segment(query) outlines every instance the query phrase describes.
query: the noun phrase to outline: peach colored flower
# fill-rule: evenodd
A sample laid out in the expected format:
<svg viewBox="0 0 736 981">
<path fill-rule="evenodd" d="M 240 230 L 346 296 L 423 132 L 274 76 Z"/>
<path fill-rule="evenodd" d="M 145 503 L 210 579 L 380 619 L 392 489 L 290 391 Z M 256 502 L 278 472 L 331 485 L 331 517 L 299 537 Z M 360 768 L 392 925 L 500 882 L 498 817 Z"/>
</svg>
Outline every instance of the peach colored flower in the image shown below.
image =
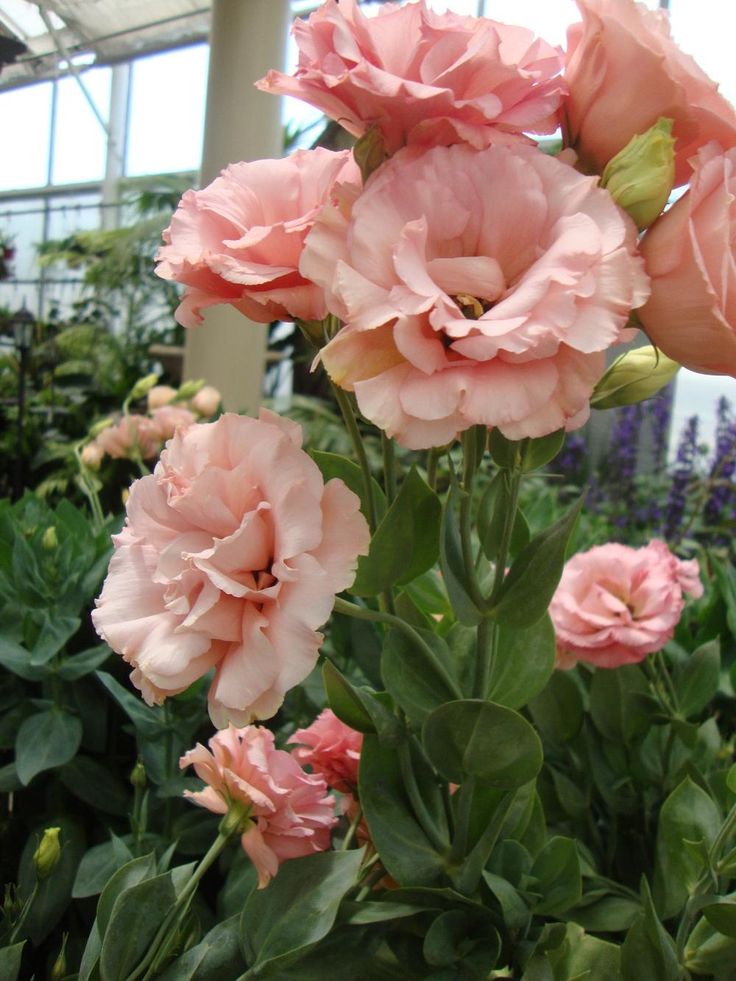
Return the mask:
<svg viewBox="0 0 736 981">
<path fill-rule="evenodd" d="M 688 182 L 690 172 L 689 159 L 699 147 L 716 138 L 727 148 L 736 144 L 736 112 L 692 58 L 682 52 L 670 37 L 668 17 L 664 11 L 654 11 L 633 0 L 576 0 L 584 21 L 569 27 L 565 77 L 570 91 L 566 106 L 569 139 L 587 166 L 600 173 L 607 162 L 637 134 L 644 134 L 661 116 L 673 119 L 676 156 L 676 185 Z"/>
<path fill-rule="evenodd" d="M 298 68 L 293 77 L 273 70 L 256 85 L 264 91 L 294 96 L 317 107 L 357 137 L 374 125 L 380 130 L 390 153 L 407 143 L 430 145 L 464 142 L 480 148 L 493 142 L 525 141 L 524 132 L 547 133 L 555 131 L 564 85 L 558 74 L 563 66 L 559 51 L 521 27 L 510 26 L 487 19 L 432 12 L 423 1 L 404 5 L 386 4 L 375 17 L 366 17 L 354 0 L 328 0 L 306 20 L 295 20 L 293 31 L 300 52 Z"/>
<path fill-rule="evenodd" d="M 355 794 L 358 782 L 358 769 L 363 738 L 363 734 L 352 729 L 335 716 L 330 708 L 323 710 L 310 726 L 297 730 L 287 741 L 298 745 L 292 752 L 301 765 L 309 765 L 314 773 L 323 776 L 329 786 L 345 794 Z"/>
<path fill-rule="evenodd" d="M 193 764 L 197 774 L 207 785 L 201 792 L 183 792 L 193 802 L 217 814 L 226 814 L 234 804 L 249 821 L 241 839 L 242 847 L 258 871 L 258 888 L 264 888 L 277 872 L 281 862 L 330 848 L 331 830 L 336 822 L 335 799 L 326 793 L 327 787 L 322 776 L 306 773 L 290 753 L 275 748 L 273 734 L 266 728 L 251 726 L 239 729 L 231 725 L 209 739 L 210 752 L 200 744 L 182 756 L 179 762 L 181 769 Z"/>
<path fill-rule="evenodd" d="M 301 682 L 314 667 L 322 637 L 316 630 L 330 615 L 335 595 L 353 582 L 358 554 L 366 554 L 370 535 L 357 498 L 338 478 L 325 484 L 316 465 L 301 448 L 301 428 L 296 424 L 264 410 L 258 420 L 226 413 L 215 422 L 178 430 L 163 452 L 153 474 L 133 483 L 127 505 L 127 523 L 115 539 L 115 552 L 92 620 L 99 634 L 133 666 L 132 679 L 148 703 L 159 703 L 216 667 L 209 694 L 210 715 L 217 726 L 269 717 L 277 711 L 287 690 Z"/>
<path fill-rule="evenodd" d="M 163 440 L 155 423 L 147 416 L 136 414 L 131 414 L 120 418 L 118 422 L 106 428 L 97 436 L 95 441 L 98 447 L 107 455 L 115 459 L 131 458 L 135 449 L 139 452 L 142 459 L 151 459 L 157 456 L 161 448 Z"/>
<path fill-rule="evenodd" d="M 80 455 L 82 463 L 91 470 L 99 470 L 102 460 L 105 456 L 105 452 L 95 438 L 83 447 Z"/>
<path fill-rule="evenodd" d="M 639 315 L 649 337 L 668 356 L 696 372 L 736 376 L 736 148 L 723 153 L 716 144 L 710 144 L 693 159 L 694 171 L 690 188 L 652 227 L 644 237 L 641 248 L 651 280 L 652 294 Z"/>
<path fill-rule="evenodd" d="M 630 311 L 648 297 L 647 277 L 636 251 L 637 229 L 593 178 L 585 177 L 566 164 L 527 146 L 491 147 L 481 151 L 457 146 L 402 150 L 373 175 L 351 209 L 326 208 L 308 237 L 300 269 L 324 288 L 328 306 L 346 325 L 320 353 L 325 367 L 337 385 L 355 392 L 361 413 L 404 445 L 414 449 L 443 445 L 474 424 L 496 426 L 510 439 L 542 436 L 560 428 L 576 429 L 588 418 L 591 389 L 604 370 L 604 350 L 629 335 L 625 328 Z"/>
<path fill-rule="evenodd" d="M 697 599 L 703 592 L 697 560 L 683 561 L 674 556 L 663 541 L 653 540 L 645 547 L 637 549 L 617 543 L 610 543 L 573 556 L 567 563 L 549 610 L 556 632 L 558 652 L 558 667 L 569 668 L 581 659 L 600 668 L 614 668 L 643 660 L 648 654 L 659 650 L 671 639 L 682 612 L 685 591 Z"/>
<path fill-rule="evenodd" d="M 147 408 L 150 413 L 153 410 L 169 404 L 176 398 L 177 390 L 171 386 L 165 385 L 156 385 L 147 393 Z"/>
<path fill-rule="evenodd" d="M 193 411 L 203 417 L 211 417 L 217 412 L 220 406 L 222 398 L 220 391 L 212 385 L 205 385 L 196 393 L 190 401 L 190 405 Z"/>
<path fill-rule="evenodd" d="M 170 439 L 179 428 L 186 428 L 197 422 L 196 416 L 184 406 L 168 404 L 153 409 L 151 413 L 151 420 L 162 443 Z"/>
<path fill-rule="evenodd" d="M 254 321 L 266 323 L 280 319 L 322 319 L 326 313 L 321 291 L 297 271 L 304 239 L 321 207 L 329 200 L 336 181 L 360 182 L 359 171 L 349 151 L 335 152 L 322 148 L 298 151 L 284 159 L 234 163 L 204 189 L 186 191 L 163 237 L 165 243 L 157 253 L 159 277 L 181 283 L 187 288 L 175 316 L 187 328 L 202 323 L 201 309 L 227 302 Z"/>
</svg>

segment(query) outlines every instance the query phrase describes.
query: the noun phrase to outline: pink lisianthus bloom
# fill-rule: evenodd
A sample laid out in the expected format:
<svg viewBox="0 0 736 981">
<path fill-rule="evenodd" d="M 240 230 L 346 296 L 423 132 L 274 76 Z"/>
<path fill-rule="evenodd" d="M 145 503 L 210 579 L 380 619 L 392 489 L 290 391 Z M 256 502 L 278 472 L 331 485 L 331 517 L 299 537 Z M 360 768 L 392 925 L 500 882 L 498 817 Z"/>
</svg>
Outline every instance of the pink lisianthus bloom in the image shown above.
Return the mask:
<svg viewBox="0 0 736 981">
<path fill-rule="evenodd" d="M 161 448 L 163 441 L 158 428 L 150 417 L 138 414 L 131 414 L 121 417 L 116 423 L 100 432 L 95 441 L 96 445 L 107 455 L 114 459 L 131 458 L 136 449 L 143 460 L 151 459 L 157 456 Z"/>
<path fill-rule="evenodd" d="M 220 406 L 222 399 L 220 391 L 212 385 L 205 385 L 194 395 L 189 404 L 192 410 L 202 417 L 211 417 L 216 413 Z"/>
<path fill-rule="evenodd" d="M 722 153 L 717 144 L 709 144 L 692 159 L 694 171 L 689 190 L 653 225 L 644 237 L 641 248 L 651 280 L 652 294 L 638 315 L 649 337 L 669 357 L 696 372 L 736 376 L 736 148 Z"/>
<path fill-rule="evenodd" d="M 201 309 L 227 302 L 256 322 L 268 323 L 274 320 L 321 320 L 327 313 L 320 290 L 297 271 L 304 239 L 321 207 L 329 201 L 336 181 L 360 183 L 360 173 L 349 151 L 335 152 L 323 148 L 297 151 L 286 158 L 232 164 L 205 189 L 186 191 L 163 237 L 165 243 L 157 253 L 157 274 L 163 278 L 181 283 L 187 288 L 175 316 L 187 328 L 202 323 Z"/>
<path fill-rule="evenodd" d="M 92 620 L 99 634 L 133 666 L 131 678 L 150 705 L 180 692 L 215 666 L 209 694 L 210 716 L 217 727 L 273 716 L 287 691 L 305 678 L 315 665 L 322 636 L 316 629 L 328 619 L 336 594 L 353 583 L 358 555 L 367 553 L 369 532 L 356 495 L 337 478 L 325 483 L 316 465 L 301 448 L 301 427 L 263 409 L 258 420 L 226 413 L 215 422 L 178 430 L 163 452 L 153 474 L 133 483 L 127 505 L 127 523 L 115 539 L 115 552 Z"/>
<path fill-rule="evenodd" d="M 147 408 L 150 413 L 153 410 L 170 404 L 176 398 L 177 390 L 171 386 L 167 385 L 157 385 L 150 389 L 147 395 Z"/>
<path fill-rule="evenodd" d="M 589 414 L 589 397 L 604 368 L 604 350 L 631 335 L 625 328 L 630 312 L 648 297 L 648 283 L 641 258 L 636 254 L 637 228 L 593 178 L 585 177 L 566 164 L 529 146 L 493 147 L 478 151 L 462 146 L 402 150 L 376 172 L 351 207 L 325 209 L 307 238 L 301 267 L 304 275 L 323 286 L 329 309 L 346 323 L 319 355 L 334 382 L 355 394 L 362 414 L 412 450 L 441 445 L 476 423 L 497 428 L 511 440 L 582 426 Z"/>
<path fill-rule="evenodd" d="M 242 817 L 246 828 L 241 836 L 241 845 L 258 872 L 258 888 L 264 888 L 277 872 L 281 862 L 330 848 L 331 830 L 336 822 L 335 799 L 327 793 L 326 783 L 321 776 L 305 772 L 290 753 L 275 748 L 273 734 L 265 728 L 250 726 L 239 729 L 231 725 L 209 739 L 210 752 L 201 743 L 180 758 L 180 769 L 193 765 L 196 773 L 207 785 L 201 792 L 183 792 L 193 802 L 215 813 L 225 815 L 234 807 Z"/>
<path fill-rule="evenodd" d="M 438 14 L 428 9 L 424 1 L 404 5 L 386 4 L 375 17 L 366 17 L 354 0 L 328 0 L 306 20 L 295 20 L 293 31 L 300 53 L 297 71 L 293 77 L 274 70 L 257 84 L 261 90 L 295 97 L 312 104 L 357 137 L 377 126 L 390 154 L 406 143 L 445 145 L 462 142 L 480 148 L 493 142 L 528 141 L 522 133 L 554 133 L 565 84 L 559 76 L 562 66 L 560 52 L 524 28 L 451 13 Z"/>
<path fill-rule="evenodd" d="M 653 540 L 645 547 L 637 549 L 617 543 L 610 543 L 573 556 L 567 563 L 549 610 L 556 632 L 559 667 L 570 668 L 580 659 L 601 668 L 614 668 L 641 661 L 649 654 L 658 651 L 672 638 L 684 605 L 684 592 L 698 599 L 703 593 L 697 560 L 683 561 L 674 556 L 663 541 Z"/>
<path fill-rule="evenodd" d="M 151 419 L 162 443 L 171 438 L 179 428 L 186 428 L 197 422 L 196 416 L 184 406 L 168 404 L 155 408 L 151 411 Z"/>
<path fill-rule="evenodd" d="M 637 134 L 643 134 L 662 116 L 673 120 L 676 158 L 676 185 L 687 183 L 690 173 L 689 160 L 699 147 L 715 139 L 725 147 L 736 145 L 736 112 L 692 58 L 682 52 L 670 37 L 669 18 L 663 10 L 654 11 L 633 0 L 576 0 L 584 21 L 569 28 L 565 76 L 570 91 L 566 104 L 568 138 L 588 167 L 601 174 L 607 162 Z"/>
<path fill-rule="evenodd" d="M 292 752 L 301 765 L 309 765 L 313 772 L 322 775 L 329 786 L 345 794 L 355 794 L 358 782 L 358 771 L 363 735 L 348 726 L 335 716 L 330 708 L 323 710 L 310 726 L 297 730 L 287 742 L 298 745 Z"/>
</svg>

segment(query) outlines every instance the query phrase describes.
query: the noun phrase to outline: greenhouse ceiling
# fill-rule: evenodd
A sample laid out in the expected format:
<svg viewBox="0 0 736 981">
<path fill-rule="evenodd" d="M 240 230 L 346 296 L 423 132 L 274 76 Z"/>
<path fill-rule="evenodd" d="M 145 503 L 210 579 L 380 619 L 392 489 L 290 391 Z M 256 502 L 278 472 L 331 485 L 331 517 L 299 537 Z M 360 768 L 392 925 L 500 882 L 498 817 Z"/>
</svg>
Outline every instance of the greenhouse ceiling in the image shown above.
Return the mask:
<svg viewBox="0 0 736 981">
<path fill-rule="evenodd" d="M 107 64 L 205 39 L 209 33 L 211 0 L 106 0 L 44 0 L 40 2 L 25 0 L 0 0 L 0 89 L 14 87 L 53 77 L 68 70 L 69 65 Z"/>
</svg>

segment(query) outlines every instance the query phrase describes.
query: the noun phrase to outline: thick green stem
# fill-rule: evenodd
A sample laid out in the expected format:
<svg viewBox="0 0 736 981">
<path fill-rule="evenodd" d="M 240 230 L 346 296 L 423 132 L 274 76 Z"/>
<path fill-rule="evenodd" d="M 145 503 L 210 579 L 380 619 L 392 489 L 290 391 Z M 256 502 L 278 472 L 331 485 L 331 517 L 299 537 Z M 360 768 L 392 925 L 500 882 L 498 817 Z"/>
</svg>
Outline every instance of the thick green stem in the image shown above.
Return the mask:
<svg viewBox="0 0 736 981">
<path fill-rule="evenodd" d="M 368 512 L 366 517 L 372 534 L 375 530 L 378 523 L 372 476 L 364 445 L 350 400 L 345 392 L 336 385 L 331 383 L 331 387 L 347 428 L 363 477 L 365 499 Z"/>
<path fill-rule="evenodd" d="M 438 463 L 441 453 L 437 448 L 433 448 L 428 451 L 427 460 L 427 482 L 432 490 L 436 490 L 437 472 Z"/>
<path fill-rule="evenodd" d="M 489 600 L 491 608 L 495 603 L 503 583 L 518 506 L 519 493 L 522 475 L 520 470 L 516 469 L 508 472 L 509 488 L 509 506 L 505 516 L 495 569 L 494 580 Z"/>
<path fill-rule="evenodd" d="M 470 817 L 475 787 L 475 782 L 473 778 L 469 778 L 462 783 L 457 791 L 457 805 L 455 811 L 455 825 L 451 856 L 451 861 L 455 864 L 459 865 L 465 857 L 468 849 Z"/>
<path fill-rule="evenodd" d="M 416 776 L 412 763 L 410 752 L 409 743 L 405 741 L 398 748 L 399 761 L 404 785 L 416 816 L 421 826 L 436 849 L 440 852 L 444 852 L 447 848 L 449 843 L 443 835 L 436 822 L 428 810 L 416 780 Z"/>
<path fill-rule="evenodd" d="M 486 617 L 480 623 L 477 630 L 476 643 L 475 677 L 473 688 L 473 697 L 483 699 L 487 698 L 490 678 L 497 648 L 498 631 L 496 622 Z"/>
<path fill-rule="evenodd" d="M 382 433 L 382 445 L 384 477 L 384 489 L 389 506 L 393 501 L 396 495 L 396 474 L 394 445 L 393 440 L 384 433 Z"/>
<path fill-rule="evenodd" d="M 392 614 L 362 607 L 337 597 L 335 601 L 334 612 L 359 619 L 382 623 L 395 628 L 403 632 L 417 648 L 421 650 L 427 660 L 453 693 L 457 699 L 463 699 L 463 694 L 457 683 L 452 677 L 443 663 L 419 633 L 407 622 Z"/>
</svg>

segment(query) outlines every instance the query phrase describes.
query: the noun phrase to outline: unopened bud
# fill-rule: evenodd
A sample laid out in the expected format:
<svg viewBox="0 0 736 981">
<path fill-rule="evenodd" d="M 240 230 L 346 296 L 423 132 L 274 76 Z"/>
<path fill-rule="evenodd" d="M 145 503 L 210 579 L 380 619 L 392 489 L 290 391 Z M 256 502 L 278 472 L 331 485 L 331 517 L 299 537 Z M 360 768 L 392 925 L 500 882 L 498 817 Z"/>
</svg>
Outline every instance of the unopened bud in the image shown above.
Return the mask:
<svg viewBox="0 0 736 981">
<path fill-rule="evenodd" d="M 221 403 L 221 394 L 218 389 L 210 385 L 206 385 L 191 399 L 191 408 L 199 415 L 203 417 L 211 417 L 216 413 Z"/>
<path fill-rule="evenodd" d="M 155 373 L 151 373 L 137 381 L 130 393 L 129 400 L 134 401 L 142 398 L 147 395 L 150 390 L 158 383 L 159 375 Z"/>
<path fill-rule="evenodd" d="M 61 981 L 67 974 L 67 969 L 65 951 L 68 938 L 68 934 L 64 932 L 62 940 L 62 945 L 58 955 L 51 969 L 50 976 L 50 981 Z"/>
<path fill-rule="evenodd" d="M 628 351 L 615 360 L 596 385 L 590 403 L 593 408 L 606 409 L 638 403 L 653 396 L 668 384 L 681 366 L 669 358 L 655 347 L 648 345 Z"/>
<path fill-rule="evenodd" d="M 193 398 L 205 385 L 205 379 L 197 379 L 193 380 L 185 381 L 179 388 L 176 394 L 176 401 L 179 402 Z"/>
<path fill-rule="evenodd" d="M 84 466 L 91 470 L 99 470 L 103 458 L 105 454 L 104 449 L 94 440 L 84 446 L 80 454 L 81 460 Z"/>
<path fill-rule="evenodd" d="M 146 783 L 146 772 L 143 763 L 139 760 L 135 765 L 130 775 L 130 781 L 133 786 L 139 788 L 145 787 Z"/>
<path fill-rule="evenodd" d="M 147 407 L 149 412 L 155 409 L 170 404 L 177 396 L 177 390 L 170 386 L 166 385 L 156 385 L 147 392 Z"/>
<path fill-rule="evenodd" d="M 88 434 L 91 439 L 96 438 L 100 433 L 114 425 L 115 421 L 111 416 L 98 422 L 91 427 Z"/>
<path fill-rule="evenodd" d="M 250 815 L 250 808 L 241 802 L 237 801 L 231 802 L 228 810 L 220 822 L 218 830 L 221 835 L 228 837 L 235 835 L 244 833 L 252 822 Z"/>
<path fill-rule="evenodd" d="M 42 537 L 42 546 L 45 551 L 54 551 L 58 546 L 58 538 L 56 528 L 52 525 L 46 529 Z"/>
<path fill-rule="evenodd" d="M 373 172 L 385 162 L 388 157 L 383 136 L 378 127 L 370 127 L 357 141 L 353 148 L 353 156 L 361 172 L 364 184 Z"/>
<path fill-rule="evenodd" d="M 600 184 L 607 189 L 617 204 L 629 214 L 636 223 L 640 230 L 649 227 L 661 213 L 673 188 L 675 176 L 675 166 L 674 139 L 672 135 L 673 120 L 661 117 L 646 133 L 632 137 L 626 146 L 609 161 L 603 172 Z"/>
<path fill-rule="evenodd" d="M 32 857 L 37 877 L 39 881 L 46 879 L 52 872 L 58 863 L 61 852 L 61 848 L 59 840 L 60 831 L 59 827 L 46 828 L 40 842 Z"/>
</svg>

